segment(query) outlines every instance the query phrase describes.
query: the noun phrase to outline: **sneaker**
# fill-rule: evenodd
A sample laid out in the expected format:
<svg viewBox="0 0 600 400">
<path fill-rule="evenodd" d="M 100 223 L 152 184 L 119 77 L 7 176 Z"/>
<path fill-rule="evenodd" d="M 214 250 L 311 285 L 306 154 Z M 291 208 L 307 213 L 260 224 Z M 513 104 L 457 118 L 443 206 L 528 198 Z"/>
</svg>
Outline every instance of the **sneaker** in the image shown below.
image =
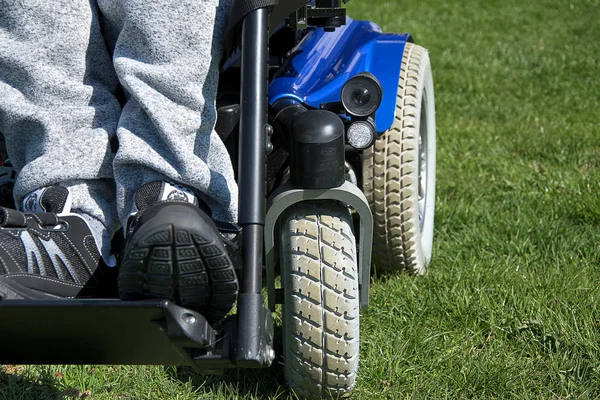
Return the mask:
<svg viewBox="0 0 600 400">
<path fill-rule="evenodd" d="M 236 301 L 238 290 L 238 282 L 232 261 L 226 250 L 217 227 L 210 217 L 210 210 L 198 197 L 184 188 L 163 182 L 151 182 L 141 187 L 136 194 L 135 199 L 136 212 L 129 218 L 126 236 L 125 249 L 119 270 L 119 293 L 122 300 L 131 300 L 149 298 L 169 299 L 179 305 L 200 312 L 211 322 L 221 319 L 230 311 Z"/>
<path fill-rule="evenodd" d="M 23 205 L 24 213 L 16 210 L 0 207 L 0 298 L 4 300 L 13 299 L 42 299 L 96 297 L 116 297 L 116 268 L 109 268 L 102 259 L 92 231 L 85 218 L 78 214 L 71 212 L 71 197 L 68 189 L 61 186 L 53 186 L 38 190 L 25 198 Z"/>
</svg>

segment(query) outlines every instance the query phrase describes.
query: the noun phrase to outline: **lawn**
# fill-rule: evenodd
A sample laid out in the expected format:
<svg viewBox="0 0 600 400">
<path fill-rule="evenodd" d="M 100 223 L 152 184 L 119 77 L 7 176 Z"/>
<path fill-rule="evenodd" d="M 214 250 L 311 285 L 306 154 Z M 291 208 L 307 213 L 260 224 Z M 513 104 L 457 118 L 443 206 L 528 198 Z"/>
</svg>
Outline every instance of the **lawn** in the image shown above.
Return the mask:
<svg viewBox="0 0 600 400">
<path fill-rule="evenodd" d="M 348 6 L 351 17 L 376 21 L 386 32 L 413 32 L 417 42 L 430 50 L 435 82 L 438 131 L 438 187 L 433 261 L 426 276 L 417 278 L 401 274 L 373 278 L 370 309 L 362 314 L 361 365 L 354 399 L 454 398 L 551 399 L 600 398 L 600 315 L 597 304 L 600 299 L 600 0 L 493 1 L 489 0 L 353 0 Z M 81 398 L 96 399 L 288 399 L 279 364 L 266 371 L 232 371 L 221 377 L 204 377 L 170 367 L 52 366 L 37 367 L 5 366 L 0 375 L 0 400 Z"/>
</svg>

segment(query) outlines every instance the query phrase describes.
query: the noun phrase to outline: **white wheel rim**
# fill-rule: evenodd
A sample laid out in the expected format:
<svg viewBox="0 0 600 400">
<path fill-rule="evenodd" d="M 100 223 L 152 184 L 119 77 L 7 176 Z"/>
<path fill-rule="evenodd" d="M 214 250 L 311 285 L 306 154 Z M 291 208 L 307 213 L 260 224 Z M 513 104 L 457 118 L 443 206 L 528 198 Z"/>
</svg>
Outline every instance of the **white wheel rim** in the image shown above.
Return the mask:
<svg viewBox="0 0 600 400">
<path fill-rule="evenodd" d="M 421 104 L 419 137 L 418 140 L 418 151 L 419 155 L 418 162 L 418 200 L 419 222 L 420 231 L 422 231 L 426 215 L 427 193 L 427 165 L 428 151 L 427 153 L 428 142 L 427 138 L 428 134 L 428 125 L 426 115 L 426 92 L 424 91 Z"/>
<path fill-rule="evenodd" d="M 425 71 L 423 83 L 423 88 L 421 102 L 421 107 L 419 133 L 419 175 L 418 179 L 419 187 L 419 194 L 423 193 L 423 198 L 419 197 L 419 222 L 421 238 L 421 245 L 427 266 L 431 260 L 432 248 L 434 219 L 436 172 L 436 129 L 434 95 L 434 91 L 432 77 L 429 66 Z"/>
</svg>

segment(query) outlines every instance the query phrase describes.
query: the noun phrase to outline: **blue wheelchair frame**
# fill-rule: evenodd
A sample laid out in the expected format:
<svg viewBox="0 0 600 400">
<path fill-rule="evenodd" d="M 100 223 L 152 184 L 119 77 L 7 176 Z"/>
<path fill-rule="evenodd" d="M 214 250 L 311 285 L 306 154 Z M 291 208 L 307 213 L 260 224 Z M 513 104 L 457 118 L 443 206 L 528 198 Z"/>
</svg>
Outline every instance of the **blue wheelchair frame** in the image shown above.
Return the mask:
<svg viewBox="0 0 600 400">
<path fill-rule="evenodd" d="M 326 32 L 322 27 L 310 31 L 292 51 L 292 57 L 280 70 L 269 86 L 269 104 L 272 105 L 279 100 L 288 98 L 294 99 L 307 106 L 318 109 L 321 105 L 339 101 L 342 88 L 349 79 L 362 72 L 371 72 L 379 81 L 383 89 L 383 98 L 375 116 L 377 132 L 383 132 L 390 128 L 395 116 L 397 88 L 405 43 L 412 42 L 411 34 L 394 34 L 384 33 L 374 22 L 354 20 L 348 17 L 346 24 L 332 32 Z"/>
</svg>

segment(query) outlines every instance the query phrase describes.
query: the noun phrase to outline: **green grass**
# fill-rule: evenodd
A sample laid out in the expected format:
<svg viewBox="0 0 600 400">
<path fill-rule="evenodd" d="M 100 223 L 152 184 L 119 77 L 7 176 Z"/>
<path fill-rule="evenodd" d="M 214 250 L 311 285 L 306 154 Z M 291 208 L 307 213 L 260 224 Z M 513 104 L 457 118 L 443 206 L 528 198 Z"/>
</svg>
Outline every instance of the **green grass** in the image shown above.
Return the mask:
<svg viewBox="0 0 600 400">
<path fill-rule="evenodd" d="M 401 274 L 373 279 L 370 309 L 362 314 L 361 366 L 354 399 L 452 398 L 555 399 L 600 398 L 600 224 L 600 0 L 545 1 L 435 0 L 354 0 L 348 5 L 351 16 L 375 21 L 387 32 L 413 32 L 418 43 L 430 49 L 435 81 L 438 133 L 438 188 L 433 262 L 426 276 L 417 278 Z M 75 388 L 95 399 L 287 399 L 280 365 L 265 371 L 232 371 L 221 377 L 203 377 L 165 367 L 27 367 L 0 373 L 0 400 L 77 398 L 77 392 L 63 397 L 64 391 Z"/>
</svg>

